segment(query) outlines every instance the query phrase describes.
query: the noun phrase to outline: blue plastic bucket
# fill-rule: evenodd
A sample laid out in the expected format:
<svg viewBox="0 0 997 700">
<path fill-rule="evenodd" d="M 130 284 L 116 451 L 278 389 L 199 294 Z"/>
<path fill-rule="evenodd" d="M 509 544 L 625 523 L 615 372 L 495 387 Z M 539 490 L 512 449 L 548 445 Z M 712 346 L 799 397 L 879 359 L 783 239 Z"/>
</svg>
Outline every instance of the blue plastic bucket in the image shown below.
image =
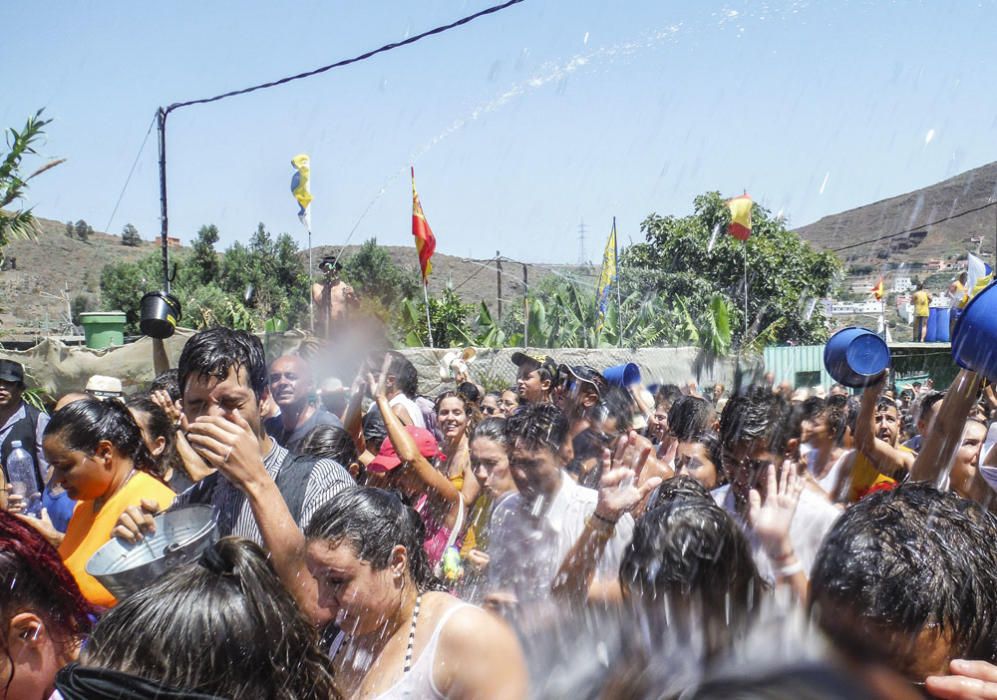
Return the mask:
<svg viewBox="0 0 997 700">
<path fill-rule="evenodd" d="M 937 332 L 936 333 L 935 342 L 950 342 L 950 329 L 951 315 L 954 311 L 947 308 L 938 308 Z"/>
<path fill-rule="evenodd" d="M 829 339 L 824 349 L 824 364 L 829 374 L 840 384 L 853 388 L 861 388 L 873 382 L 890 364 L 890 351 L 884 340 L 875 333 L 867 329 L 859 327 L 849 327 L 838 332 Z"/>
<path fill-rule="evenodd" d="M 925 336 L 925 342 L 938 342 L 938 322 L 939 324 L 938 308 L 932 306 L 929 310 L 929 314 L 927 322 L 927 330 Z"/>
<path fill-rule="evenodd" d="M 607 382 L 611 385 L 625 388 L 641 382 L 641 373 L 637 364 L 633 363 L 628 363 L 606 368 L 602 373 Z"/>
<path fill-rule="evenodd" d="M 955 326 L 951 348 L 954 361 L 961 367 L 975 371 L 993 382 L 997 382 L 997 285 L 993 284 L 975 295 L 963 310 Z"/>
</svg>

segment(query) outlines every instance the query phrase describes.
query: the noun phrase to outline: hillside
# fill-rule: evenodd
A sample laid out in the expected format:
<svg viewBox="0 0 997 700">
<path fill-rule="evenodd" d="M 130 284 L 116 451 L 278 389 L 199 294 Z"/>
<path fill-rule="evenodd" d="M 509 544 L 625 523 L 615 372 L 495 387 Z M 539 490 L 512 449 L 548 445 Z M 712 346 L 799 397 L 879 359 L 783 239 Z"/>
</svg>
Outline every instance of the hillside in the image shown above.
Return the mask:
<svg viewBox="0 0 997 700">
<path fill-rule="evenodd" d="M 821 248 L 834 250 L 849 246 L 838 254 L 850 265 L 870 264 L 879 266 L 885 263 L 906 263 L 912 267 L 929 266 L 931 261 L 965 257 L 966 252 L 978 248 L 972 238 L 983 237 L 983 252 L 993 253 L 997 204 L 997 163 L 991 163 L 930 186 L 826 217 L 796 230 L 802 237 Z M 884 240 L 862 243 L 871 239 L 901 232 L 910 232 Z"/>
<path fill-rule="evenodd" d="M 14 241 L 5 248 L 5 256 L 16 260 L 16 269 L 0 270 L 0 332 L 9 339 L 24 339 L 34 336 L 66 333 L 67 301 L 84 292 L 98 298 L 101 271 L 106 264 L 135 260 L 158 250 L 158 241 L 144 240 L 139 247 L 124 247 L 119 236 L 96 232 L 85 242 L 65 236 L 65 223 L 38 218 L 42 233 L 36 241 Z M 495 260 L 480 260 L 451 256 L 439 252 L 433 257 L 434 270 L 430 280 L 430 292 L 436 294 L 450 282 L 466 302 L 477 304 L 484 299 L 494 313 L 497 284 Z M 531 286 L 552 274 L 565 275 L 579 280 L 582 285 L 594 288 L 599 270 L 595 268 L 537 264 L 526 264 L 527 279 Z M 523 294 L 523 265 L 504 261 L 502 293 L 504 311 L 521 302 Z M 392 246 L 387 248 L 393 260 L 402 267 L 419 270 L 414 247 Z M 314 253 L 315 264 L 324 255 L 338 253 L 338 246 L 316 246 Z M 343 256 L 348 258 L 359 246 L 348 246 Z M 158 281 L 151 281 L 149 289 L 158 286 Z M 134 291 L 138 297 L 147 290 L 138 290 Z"/>
</svg>

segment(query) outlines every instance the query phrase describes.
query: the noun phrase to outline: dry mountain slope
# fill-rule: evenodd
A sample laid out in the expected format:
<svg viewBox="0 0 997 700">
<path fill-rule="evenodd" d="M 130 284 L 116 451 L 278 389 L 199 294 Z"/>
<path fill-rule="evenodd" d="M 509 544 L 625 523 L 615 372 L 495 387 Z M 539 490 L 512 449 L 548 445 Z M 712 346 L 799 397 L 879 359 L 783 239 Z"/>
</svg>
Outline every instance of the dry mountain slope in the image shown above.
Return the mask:
<svg viewBox="0 0 997 700">
<path fill-rule="evenodd" d="M 124 247 L 119 236 L 96 232 L 85 242 L 65 236 L 65 223 L 39 218 L 41 233 L 36 241 L 12 241 L 5 250 L 7 257 L 16 259 L 17 269 L 0 271 L 0 328 L 8 338 L 23 338 L 48 332 L 57 333 L 66 314 L 66 296 L 70 299 L 84 292 L 98 297 L 100 275 L 105 265 L 125 260 L 132 261 L 158 250 L 158 239 L 143 241 L 139 247 Z M 451 256 L 439 252 L 433 257 L 434 270 L 430 280 L 430 292 L 437 295 L 445 285 L 451 284 L 466 302 L 476 304 L 484 300 L 494 315 L 497 286 L 496 264 L 494 260 L 480 260 Z M 555 274 L 578 280 L 583 289 L 594 290 L 599 270 L 595 267 L 539 264 L 526 264 L 528 282 L 531 287 L 546 277 Z M 522 264 L 505 261 L 503 265 L 502 298 L 505 312 L 509 313 L 514 305 L 523 303 Z M 415 247 L 390 246 L 386 248 L 396 264 L 418 271 Z M 339 246 L 317 246 L 314 252 L 315 264 L 325 255 L 338 253 Z M 138 296 L 158 286 L 158 280 L 149 280 L 148 289 L 134 290 Z M 348 246 L 343 255 L 347 258 L 357 250 L 358 246 Z"/>
<path fill-rule="evenodd" d="M 952 256 L 964 257 L 967 251 L 977 249 L 971 238 L 982 236 L 984 241 L 982 251 L 993 253 L 997 220 L 997 163 L 990 163 L 927 187 L 823 218 L 814 223 L 797 229 L 801 236 L 821 248 L 832 249 L 853 246 L 838 253 L 844 260 L 854 263 L 860 262 L 879 263 L 883 262 L 915 264 Z M 855 244 L 882 236 L 908 231 L 912 233 L 859 245 Z"/>
</svg>

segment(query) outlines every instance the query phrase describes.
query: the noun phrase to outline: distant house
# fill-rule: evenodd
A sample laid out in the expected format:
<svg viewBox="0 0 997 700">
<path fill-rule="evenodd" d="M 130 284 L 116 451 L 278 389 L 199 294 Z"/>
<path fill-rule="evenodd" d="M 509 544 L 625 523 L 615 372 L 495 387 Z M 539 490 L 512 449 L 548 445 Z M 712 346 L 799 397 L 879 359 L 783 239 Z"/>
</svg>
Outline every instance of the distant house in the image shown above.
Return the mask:
<svg viewBox="0 0 997 700">
<path fill-rule="evenodd" d="M 908 291 L 914 287 L 909 276 L 898 276 L 894 278 L 893 291 L 897 293 L 900 293 Z"/>
<path fill-rule="evenodd" d="M 826 299 L 822 301 L 827 315 L 875 314 L 881 314 L 884 310 L 884 302 L 880 301 L 850 302 L 843 302 Z"/>
<path fill-rule="evenodd" d="M 181 247 L 181 242 L 179 238 L 175 237 L 167 237 L 167 246 L 171 248 L 177 248 Z"/>
</svg>

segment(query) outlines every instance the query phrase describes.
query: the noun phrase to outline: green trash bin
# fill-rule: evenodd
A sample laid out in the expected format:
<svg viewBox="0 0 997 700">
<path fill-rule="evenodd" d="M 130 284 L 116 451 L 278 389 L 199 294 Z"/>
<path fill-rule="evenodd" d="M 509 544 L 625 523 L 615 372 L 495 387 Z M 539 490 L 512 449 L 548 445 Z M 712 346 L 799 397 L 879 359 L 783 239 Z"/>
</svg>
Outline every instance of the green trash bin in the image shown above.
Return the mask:
<svg viewBox="0 0 997 700">
<path fill-rule="evenodd" d="M 107 312 L 89 312 L 80 314 L 80 322 L 83 327 L 86 346 L 92 349 L 103 349 L 115 345 L 124 345 L 123 331 L 126 320 L 126 312 L 118 311 L 109 311 Z"/>
</svg>

